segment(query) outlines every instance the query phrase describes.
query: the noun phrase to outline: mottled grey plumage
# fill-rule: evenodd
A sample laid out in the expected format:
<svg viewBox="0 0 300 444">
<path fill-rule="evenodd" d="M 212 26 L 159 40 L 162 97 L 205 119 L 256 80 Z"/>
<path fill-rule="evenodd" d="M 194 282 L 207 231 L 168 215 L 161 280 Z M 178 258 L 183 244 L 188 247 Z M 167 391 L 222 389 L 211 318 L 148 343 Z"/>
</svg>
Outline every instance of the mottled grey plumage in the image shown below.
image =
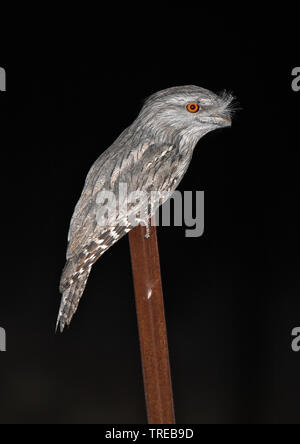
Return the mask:
<svg viewBox="0 0 300 444">
<path fill-rule="evenodd" d="M 113 226 L 100 226 L 97 222 L 96 215 L 98 207 L 96 200 L 99 192 L 105 190 L 113 191 L 118 199 L 119 195 L 119 183 L 127 183 L 129 193 L 137 190 L 166 192 L 167 197 L 175 190 L 185 173 L 191 160 L 194 147 L 202 136 L 217 128 L 231 125 L 230 106 L 233 97 L 225 93 L 218 96 L 205 89 L 195 86 L 182 86 L 167 89 L 153 94 L 145 103 L 138 117 L 96 161 L 88 174 L 82 194 L 73 214 L 69 234 L 69 243 L 67 253 L 67 261 L 61 279 L 60 290 L 63 295 L 58 320 L 61 331 L 69 324 L 76 310 L 86 284 L 93 263 L 109 248 L 136 225 L 128 222 L 124 214 L 118 214 Z M 186 108 L 189 103 L 199 104 L 199 112 L 191 113 Z M 151 216 L 162 202 L 158 200 L 149 211 Z M 137 214 L 137 205 L 131 207 L 128 213 Z M 140 206 L 146 204 L 140 202 Z"/>
</svg>

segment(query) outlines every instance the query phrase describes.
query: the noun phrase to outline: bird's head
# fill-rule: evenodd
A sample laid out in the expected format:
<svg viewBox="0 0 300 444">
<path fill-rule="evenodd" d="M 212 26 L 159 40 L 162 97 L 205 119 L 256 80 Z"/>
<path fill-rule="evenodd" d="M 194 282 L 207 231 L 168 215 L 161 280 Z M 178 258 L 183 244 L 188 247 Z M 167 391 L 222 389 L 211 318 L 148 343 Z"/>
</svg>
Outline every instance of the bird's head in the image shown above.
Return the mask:
<svg viewBox="0 0 300 444">
<path fill-rule="evenodd" d="M 169 138 L 175 135 L 185 138 L 186 141 L 195 144 L 202 136 L 215 129 L 231 125 L 231 119 L 232 109 L 230 106 L 233 100 L 233 96 L 225 92 L 219 95 L 200 87 L 192 85 L 169 88 L 158 92 L 149 97 L 146 101 L 137 120 L 139 124 L 139 130 L 143 127 L 158 137 Z"/>
</svg>

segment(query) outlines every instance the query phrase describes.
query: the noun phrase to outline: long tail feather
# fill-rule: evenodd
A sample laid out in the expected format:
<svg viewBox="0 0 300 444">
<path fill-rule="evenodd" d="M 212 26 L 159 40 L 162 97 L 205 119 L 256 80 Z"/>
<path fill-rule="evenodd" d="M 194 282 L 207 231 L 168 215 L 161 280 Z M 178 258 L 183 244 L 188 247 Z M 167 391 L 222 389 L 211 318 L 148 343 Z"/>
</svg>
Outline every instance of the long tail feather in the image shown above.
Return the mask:
<svg viewBox="0 0 300 444">
<path fill-rule="evenodd" d="M 68 259 L 62 274 L 60 285 L 60 291 L 62 294 L 62 298 L 57 322 L 56 331 L 59 326 L 62 333 L 66 325 L 69 325 L 77 309 L 78 305 L 83 293 L 93 264 L 116 242 L 127 233 L 133 227 L 129 226 L 109 227 L 98 239 L 96 238 L 77 256 Z"/>
<path fill-rule="evenodd" d="M 64 271 L 62 278 L 62 282 L 65 282 L 61 286 L 65 288 L 62 292 L 62 298 L 58 317 L 57 321 L 56 330 L 57 330 L 59 326 L 62 333 L 66 325 L 69 326 L 72 319 L 76 311 L 87 282 L 91 269 L 91 265 L 84 270 L 79 270 L 81 271 L 74 274 L 67 280 Z"/>
</svg>

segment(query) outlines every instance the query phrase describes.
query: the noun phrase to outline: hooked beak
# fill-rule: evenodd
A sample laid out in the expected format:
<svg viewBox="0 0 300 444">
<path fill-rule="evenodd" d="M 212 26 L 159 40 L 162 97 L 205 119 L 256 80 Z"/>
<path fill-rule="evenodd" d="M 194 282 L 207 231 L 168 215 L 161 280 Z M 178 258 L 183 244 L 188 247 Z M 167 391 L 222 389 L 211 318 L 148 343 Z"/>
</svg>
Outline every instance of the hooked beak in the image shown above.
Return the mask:
<svg viewBox="0 0 300 444">
<path fill-rule="evenodd" d="M 218 127 L 228 127 L 232 125 L 232 121 L 230 117 L 228 115 L 224 115 L 220 116 L 221 115 L 217 116 L 213 116 L 201 117 L 201 122 L 205 124 L 205 123 L 211 125 Z"/>
<path fill-rule="evenodd" d="M 221 117 L 220 119 L 220 123 L 222 123 L 222 126 L 230 126 L 232 125 L 232 121 L 230 117 Z"/>
<path fill-rule="evenodd" d="M 221 126 L 227 127 L 228 126 L 230 127 L 232 125 L 232 121 L 230 117 L 226 116 L 227 117 L 219 117 Z"/>
<path fill-rule="evenodd" d="M 228 127 L 232 125 L 232 122 L 230 117 L 228 116 L 224 116 L 224 115 L 222 116 L 212 116 L 210 117 L 211 123 L 219 127 Z"/>
</svg>

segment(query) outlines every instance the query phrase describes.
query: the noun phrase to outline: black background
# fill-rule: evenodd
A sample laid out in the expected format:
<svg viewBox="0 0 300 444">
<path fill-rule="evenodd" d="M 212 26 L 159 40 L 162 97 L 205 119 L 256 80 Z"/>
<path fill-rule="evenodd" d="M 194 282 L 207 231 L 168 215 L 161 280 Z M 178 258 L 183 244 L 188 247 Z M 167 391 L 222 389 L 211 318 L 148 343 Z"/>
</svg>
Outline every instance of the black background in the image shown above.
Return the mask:
<svg viewBox="0 0 300 444">
<path fill-rule="evenodd" d="M 279 27 L 265 23 L 246 25 L 247 10 L 231 25 L 221 16 L 209 15 L 205 18 L 187 7 L 166 19 L 159 14 L 130 22 L 124 17 L 117 23 L 114 15 L 100 15 L 98 24 L 89 26 L 89 22 L 66 29 L 64 37 L 58 40 L 54 23 L 45 41 L 37 31 L 26 43 L 21 33 L 0 51 L 0 65 L 7 70 L 7 93 L 0 93 L 1 128 L 2 278 L 0 305 L 0 325 L 7 331 L 7 353 L 0 353 L 0 423 L 145 423 L 146 419 L 128 241 L 125 237 L 105 254 L 94 267 L 78 311 L 70 327 L 63 335 L 55 334 L 55 324 L 60 300 L 58 285 L 64 263 L 68 225 L 87 173 L 93 162 L 135 118 L 145 98 L 155 91 L 175 85 L 194 84 L 216 91 L 226 89 L 234 93 L 242 109 L 235 114 L 232 128 L 211 133 L 199 142 L 191 165 L 179 190 L 205 190 L 205 234 L 199 238 L 185 238 L 183 227 L 162 227 L 158 230 L 177 422 L 182 423 L 236 424 L 241 423 L 300 423 L 299 403 L 300 393 L 300 355 L 291 350 L 291 330 L 300 325 L 299 262 L 299 175 L 297 131 L 300 93 L 291 91 L 292 68 L 299 65 L 296 35 L 290 31 L 283 36 Z"/>
</svg>

